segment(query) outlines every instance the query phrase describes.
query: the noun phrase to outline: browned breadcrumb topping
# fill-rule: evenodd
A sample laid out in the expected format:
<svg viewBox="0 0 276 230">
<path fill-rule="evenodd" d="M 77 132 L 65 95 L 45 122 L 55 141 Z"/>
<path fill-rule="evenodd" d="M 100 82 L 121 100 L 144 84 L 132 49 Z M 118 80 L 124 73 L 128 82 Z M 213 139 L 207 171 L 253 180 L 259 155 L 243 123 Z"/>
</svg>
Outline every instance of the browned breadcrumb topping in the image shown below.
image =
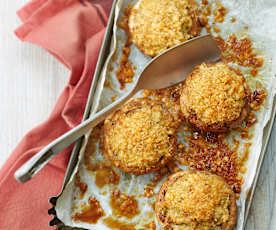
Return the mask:
<svg viewBox="0 0 276 230">
<path fill-rule="evenodd" d="M 222 123 L 233 121 L 239 118 L 242 110 L 246 103 L 247 97 L 245 83 L 246 85 L 245 78 L 241 75 L 237 74 L 233 69 L 222 63 L 218 63 L 210 65 L 204 63 L 195 68 L 191 74 L 187 78 L 183 87 L 183 94 L 181 97 L 181 106 L 183 114 L 187 118 L 193 114 L 194 114 L 202 121 L 207 124 Z"/>
<path fill-rule="evenodd" d="M 116 72 L 117 78 L 121 85 L 121 89 L 125 88 L 125 84 L 133 81 L 135 66 L 133 67 L 131 62 L 128 59 L 130 52 L 130 44 L 132 42 L 146 54 L 152 56 L 156 55 L 170 47 L 188 39 L 200 35 L 201 27 L 205 27 L 208 33 L 211 33 L 211 27 L 208 23 L 208 17 L 212 14 L 212 9 L 215 16 L 215 23 L 222 23 L 227 10 L 221 4 L 217 3 L 213 6 L 206 1 L 203 0 L 201 4 L 201 8 L 192 0 L 172 0 L 174 1 L 164 0 L 161 1 L 157 0 L 152 1 L 146 0 L 139 0 L 135 6 L 128 5 L 124 10 L 124 14 L 121 21 L 117 25 L 124 30 L 128 36 L 125 46 L 122 49 L 122 56 L 120 61 L 120 65 Z M 163 11 L 158 8 L 165 8 L 169 11 L 169 15 L 176 20 L 178 20 L 176 24 L 169 18 L 164 10 L 164 15 L 159 13 Z M 154 1 L 158 1 L 157 7 L 150 8 L 151 4 L 154 4 Z M 213 27 L 214 31 L 219 34 L 220 30 L 218 27 Z M 164 23 L 171 25 L 170 27 L 161 28 Z M 156 18 L 152 16 L 151 11 L 157 12 Z M 180 15 L 185 23 L 184 23 L 176 18 Z M 145 20 L 145 17 L 153 18 L 154 23 L 150 20 Z M 142 23 L 137 26 L 138 19 L 141 19 Z M 177 15 L 173 14 L 174 10 L 179 11 Z M 140 33 L 135 34 L 132 30 L 140 32 Z M 142 11 L 150 14 L 139 13 Z M 155 28 L 160 26 L 160 31 Z M 163 18 L 165 20 L 159 20 L 159 17 Z M 145 26 L 149 31 L 145 32 Z M 176 28 L 181 28 L 179 32 Z M 134 37 L 138 37 L 135 41 Z M 256 70 L 251 73 L 256 73 Z M 145 21 L 150 23 L 144 23 Z"/>
<path fill-rule="evenodd" d="M 200 34 L 196 19 L 197 5 L 191 0 L 140 0 L 132 7 L 129 18 L 128 24 L 132 42 L 145 54 L 151 56 L 155 56 L 169 48 Z"/>
<path fill-rule="evenodd" d="M 176 125 L 169 111 L 163 104 L 153 100 L 144 98 L 137 98 L 131 100 L 108 118 L 105 122 L 105 148 L 108 155 L 116 166 L 125 171 L 136 173 L 145 173 L 155 168 L 158 169 L 158 165 L 163 165 L 175 154 L 176 134 Z"/>
<path fill-rule="evenodd" d="M 111 229 L 118 230 L 133 230 L 137 229 L 135 228 L 135 224 L 131 224 L 127 223 L 124 221 L 119 220 L 115 219 L 110 216 L 108 217 L 103 219 L 103 224 Z"/>
<path fill-rule="evenodd" d="M 172 229 L 196 229 L 200 230 L 213 229 L 227 223 L 230 217 L 230 204 L 231 206 L 230 198 L 233 194 L 230 188 L 221 177 L 213 174 L 206 173 L 202 173 L 198 171 L 182 171 L 173 175 L 172 179 L 168 181 L 167 187 L 160 191 L 164 193 L 164 198 L 163 202 L 160 206 L 163 218 L 166 219 L 167 223 Z"/>
<path fill-rule="evenodd" d="M 104 211 L 101 206 L 99 201 L 94 197 L 90 197 L 89 200 L 89 204 L 87 205 L 83 205 L 82 210 L 79 212 L 75 213 L 72 217 L 73 220 L 79 222 L 84 222 L 92 224 L 96 224 L 99 219 L 103 216 L 105 215 Z"/>
<path fill-rule="evenodd" d="M 135 196 L 129 196 L 123 193 L 121 193 L 119 189 L 115 189 L 111 192 L 110 205 L 112 209 L 112 214 L 117 217 L 125 217 L 129 219 L 131 219 L 140 213 L 137 200 L 133 197 Z"/>
</svg>

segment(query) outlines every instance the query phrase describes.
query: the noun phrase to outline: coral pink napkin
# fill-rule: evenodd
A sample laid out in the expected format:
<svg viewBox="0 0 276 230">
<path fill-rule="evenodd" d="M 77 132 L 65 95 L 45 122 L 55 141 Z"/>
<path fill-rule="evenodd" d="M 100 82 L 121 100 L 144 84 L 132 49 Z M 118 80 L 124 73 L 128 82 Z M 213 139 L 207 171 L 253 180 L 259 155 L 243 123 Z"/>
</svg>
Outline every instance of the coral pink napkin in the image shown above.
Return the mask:
<svg viewBox="0 0 276 230">
<path fill-rule="evenodd" d="M 47 214 L 47 210 L 51 207 L 47 200 L 52 196 L 56 195 L 60 191 L 64 175 L 72 146 L 61 153 L 56 157 L 40 172 L 30 181 L 24 184 L 20 184 L 15 181 L 13 177 L 15 170 L 38 151 L 57 137 L 75 126 L 81 121 L 99 52 L 104 34 L 107 17 L 113 0 L 34 0 L 17 12 L 23 23 L 14 33 L 22 40 L 33 43 L 46 49 L 71 70 L 71 75 L 68 83 L 58 100 L 53 110 L 48 119 L 40 125 L 29 132 L 16 147 L 11 156 L 0 170 L 0 229 L 21 229 L 35 230 L 40 229 L 49 229 L 48 223 L 52 218 Z"/>
</svg>

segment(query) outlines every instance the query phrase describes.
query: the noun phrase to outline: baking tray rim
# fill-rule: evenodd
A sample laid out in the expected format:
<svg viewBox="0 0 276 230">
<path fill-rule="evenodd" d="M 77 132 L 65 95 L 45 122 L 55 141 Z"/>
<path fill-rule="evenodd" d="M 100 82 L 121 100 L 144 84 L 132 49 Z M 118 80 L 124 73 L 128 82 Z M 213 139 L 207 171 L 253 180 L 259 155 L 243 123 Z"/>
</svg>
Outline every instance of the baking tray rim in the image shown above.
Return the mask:
<svg viewBox="0 0 276 230">
<path fill-rule="evenodd" d="M 88 96 L 82 121 L 83 121 L 89 118 L 95 92 L 97 88 L 97 84 L 103 67 L 107 56 L 109 52 L 110 45 L 113 32 L 113 24 L 115 15 L 115 11 L 117 0 L 113 0 L 113 3 L 110 12 L 109 18 L 108 20 L 104 37 L 99 54 L 92 81 Z M 57 199 L 61 196 L 66 186 L 70 179 L 78 160 L 79 153 L 84 137 L 83 137 L 78 140 L 75 143 L 68 163 L 64 177 L 61 190 L 58 194 L 49 198 L 49 203 L 53 206 L 48 211 L 48 215 L 53 215 L 53 219 L 49 222 L 49 226 L 57 226 L 58 230 L 60 225 L 64 226 L 62 222 L 57 218 L 55 208 L 56 203 Z M 65 228 L 68 229 L 68 227 Z"/>
<path fill-rule="evenodd" d="M 109 53 L 109 50 L 113 33 L 113 29 L 114 21 L 115 11 L 117 0 L 114 0 L 112 6 L 110 13 L 109 19 L 107 24 L 104 38 L 102 44 L 98 59 L 90 89 L 87 101 L 83 118 L 83 121 L 90 117 L 90 111 L 93 101 L 94 94 L 97 88 L 97 84 L 103 67 L 105 62 L 105 60 Z M 261 153 L 253 183 L 245 204 L 246 209 L 244 218 L 245 218 L 243 229 L 244 229 L 247 222 L 248 217 L 250 208 L 254 195 L 260 172 L 262 166 L 268 143 L 270 138 L 273 125 L 276 113 L 276 105 L 275 94 L 272 107 L 271 116 L 264 129 L 263 133 L 263 137 Z M 80 138 L 74 145 L 67 168 L 65 174 L 62 186 L 60 193 L 55 196 L 51 197 L 49 200 L 52 206 L 52 208 L 48 210 L 48 214 L 55 217 L 50 221 L 49 225 L 52 226 L 56 225 L 59 228 L 60 223 L 56 224 L 61 221 L 57 219 L 55 209 L 56 200 L 60 197 L 64 190 L 73 172 L 75 167 L 78 160 L 79 151 L 82 144 L 83 138 Z M 66 227 L 66 229 L 70 229 L 70 227 Z"/>
</svg>

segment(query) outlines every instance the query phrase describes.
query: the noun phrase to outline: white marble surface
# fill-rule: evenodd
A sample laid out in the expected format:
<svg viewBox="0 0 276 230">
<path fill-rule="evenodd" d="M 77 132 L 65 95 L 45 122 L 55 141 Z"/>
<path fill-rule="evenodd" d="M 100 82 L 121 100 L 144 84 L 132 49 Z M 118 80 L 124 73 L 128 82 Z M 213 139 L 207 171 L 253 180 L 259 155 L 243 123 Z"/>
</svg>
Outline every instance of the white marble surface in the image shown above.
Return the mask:
<svg viewBox="0 0 276 230">
<path fill-rule="evenodd" d="M 19 19 L 15 16 L 15 11 L 25 4 L 26 0 L 5 0 L 0 2 L 0 96 L 1 100 L 0 107 L 0 125 L 1 129 L 0 138 L 0 144 L 1 148 L 0 157 L 0 167 L 1 167 L 13 149 L 26 132 L 47 118 L 58 97 L 66 83 L 69 77 L 69 71 L 44 50 L 31 44 L 23 43 L 16 38 L 12 31 L 20 24 Z M 275 126 L 270 140 L 259 180 L 250 213 L 247 225 L 246 230 L 276 230 L 276 204 L 275 200 L 276 186 L 276 126 Z"/>
</svg>

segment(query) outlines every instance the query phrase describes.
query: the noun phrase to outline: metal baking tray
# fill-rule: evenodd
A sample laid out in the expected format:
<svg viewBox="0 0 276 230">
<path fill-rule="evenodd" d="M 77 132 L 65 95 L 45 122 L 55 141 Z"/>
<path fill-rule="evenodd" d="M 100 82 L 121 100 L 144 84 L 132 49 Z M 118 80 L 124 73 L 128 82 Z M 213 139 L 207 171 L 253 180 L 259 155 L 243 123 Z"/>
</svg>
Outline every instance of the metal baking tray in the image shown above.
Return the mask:
<svg viewBox="0 0 276 230">
<path fill-rule="evenodd" d="M 107 25 L 106 31 L 100 52 L 97 63 L 87 102 L 84 114 L 83 120 L 87 119 L 90 115 L 90 111 L 93 104 L 93 100 L 97 86 L 100 74 L 104 65 L 106 59 L 109 53 L 112 35 L 113 35 L 113 27 L 115 12 L 115 7 L 118 0 L 114 0 L 110 13 L 109 19 Z M 82 229 L 80 228 L 74 228 L 66 226 L 57 218 L 55 208 L 56 202 L 59 197 L 62 193 L 70 178 L 78 160 L 79 151 L 81 147 L 83 139 L 80 139 L 75 143 L 68 165 L 64 179 L 61 191 L 58 195 L 50 198 L 49 201 L 53 207 L 48 210 L 48 214 L 53 216 L 52 220 L 49 223 L 50 226 L 55 226 L 59 230 L 65 230 Z M 260 172 L 266 149 L 272 129 L 275 117 L 276 111 L 276 101 L 274 97 L 274 99 L 272 111 L 271 118 L 264 129 L 261 153 L 252 187 L 247 196 L 245 207 L 245 219 L 247 219 L 249 211 L 253 198 L 258 179 Z M 244 229 L 246 224 L 245 220 L 243 228 Z"/>
</svg>

